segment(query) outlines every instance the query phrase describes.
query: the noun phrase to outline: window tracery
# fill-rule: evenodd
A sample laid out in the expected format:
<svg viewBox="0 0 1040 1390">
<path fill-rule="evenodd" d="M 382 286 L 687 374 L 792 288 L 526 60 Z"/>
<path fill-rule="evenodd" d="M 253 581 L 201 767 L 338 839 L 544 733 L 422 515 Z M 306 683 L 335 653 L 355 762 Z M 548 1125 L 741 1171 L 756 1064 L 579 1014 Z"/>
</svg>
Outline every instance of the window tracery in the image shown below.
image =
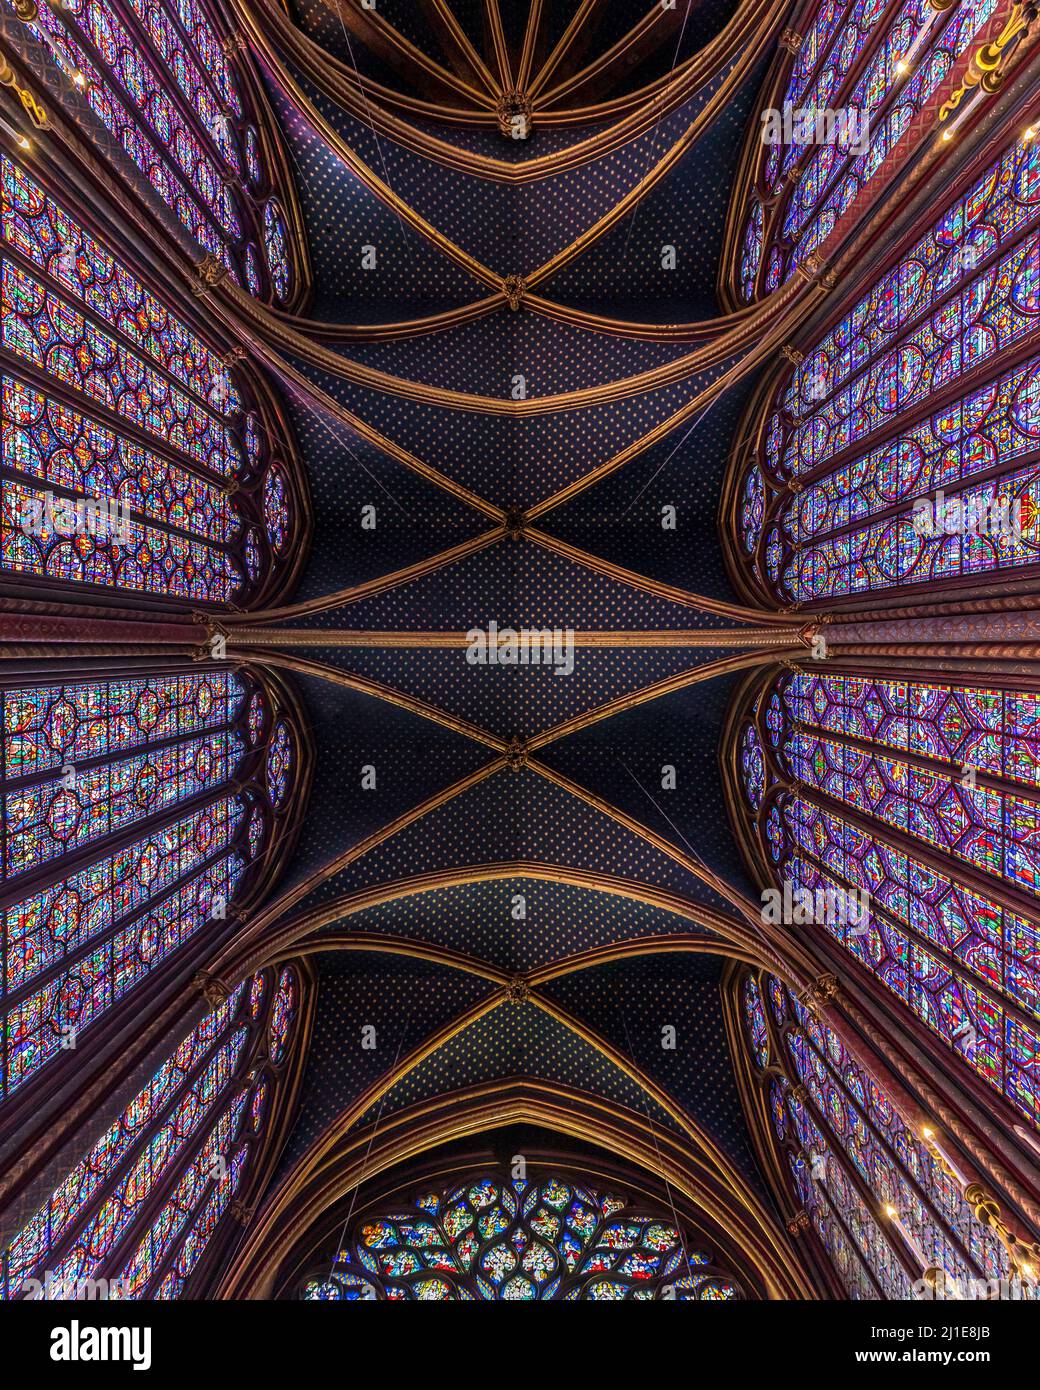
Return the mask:
<svg viewBox="0 0 1040 1390">
<path fill-rule="evenodd" d="M 1032 1285 L 1019 1277 L 1002 1242 L 965 1199 L 960 1185 L 933 1145 L 907 1127 L 884 1090 L 844 1046 L 838 1036 L 775 977 L 748 975 L 741 984 L 746 1042 L 757 1084 L 761 1087 L 789 1186 L 831 1259 L 849 1298 L 860 1300 L 927 1298 L 1032 1297 Z"/>
<path fill-rule="evenodd" d="M 931 226 L 793 366 L 762 409 L 761 431 L 739 482 L 737 516 L 742 561 L 775 604 L 821 603 L 929 584 L 967 583 L 1035 564 L 1040 556 L 1040 488 L 1035 459 L 1040 428 L 1040 358 L 1028 353 L 1040 301 L 1040 147 L 1030 136 L 1020 136 L 949 204 Z"/>
<path fill-rule="evenodd" d="M 230 359 L 221 356 L 15 157 L 0 152 L 0 384 L 4 423 L 0 445 L 0 567 L 11 575 L 124 590 L 183 602 L 245 605 L 284 565 L 302 520 L 289 476 L 278 456 L 284 450 Z"/>
<path fill-rule="evenodd" d="M 348 1246 L 334 1255 L 328 1271 L 307 1276 L 298 1295 L 305 1300 L 445 1300 L 486 1301 L 677 1299 L 684 1301 L 716 1301 L 743 1297 L 738 1283 L 716 1266 L 709 1251 L 691 1246 L 670 1217 L 643 1211 L 619 1195 L 595 1190 L 582 1182 L 554 1175 L 534 1180 L 489 1176 L 443 1189 L 418 1192 L 414 1200 L 358 1222 Z"/>
</svg>

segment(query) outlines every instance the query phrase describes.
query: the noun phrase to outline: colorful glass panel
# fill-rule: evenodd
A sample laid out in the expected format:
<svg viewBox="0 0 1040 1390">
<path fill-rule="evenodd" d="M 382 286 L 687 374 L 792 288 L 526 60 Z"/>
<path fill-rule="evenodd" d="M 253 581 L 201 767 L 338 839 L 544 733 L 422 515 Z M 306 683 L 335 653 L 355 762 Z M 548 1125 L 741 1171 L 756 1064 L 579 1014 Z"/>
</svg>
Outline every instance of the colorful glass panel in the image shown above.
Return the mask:
<svg viewBox="0 0 1040 1390">
<path fill-rule="evenodd" d="M 72 0 L 66 8 L 75 25 L 70 25 L 46 4 L 40 6 L 35 23 L 48 34 L 67 76 L 74 82 L 97 117 L 148 180 L 152 188 L 203 248 L 220 259 L 234 275 L 234 261 L 226 239 L 227 226 L 218 231 L 218 220 L 238 228 L 227 190 L 218 193 L 219 177 L 192 134 L 176 114 L 165 91 L 120 23 L 114 20 L 109 6 L 86 0 Z M 105 75 L 104 63 L 110 65 L 111 81 Z M 97 62 L 88 55 L 90 49 L 98 54 Z"/>
<path fill-rule="evenodd" d="M 936 218 L 932 225 L 793 368 L 778 396 L 759 460 L 744 475 L 741 545 L 755 544 L 759 532 L 746 515 L 760 468 L 776 479 L 801 477 L 796 497 L 781 501 L 778 529 L 770 535 L 764 570 L 781 601 L 809 602 L 984 575 L 1040 563 L 1040 472 L 1035 460 L 1040 429 L 1040 357 L 1003 362 L 1033 336 L 1040 304 L 1040 147 L 1032 140 L 1018 139 Z M 955 382 L 969 372 L 975 381 L 970 390 L 955 395 Z"/>
<path fill-rule="evenodd" d="M 242 1182 L 260 1143 L 272 1085 L 265 1067 L 265 1038 L 271 1022 L 266 1015 L 253 1019 L 251 1002 L 265 994 L 261 976 L 248 987 L 244 983 L 191 1033 L 3 1253 L 3 1275 L 0 1297 L 47 1299 L 103 1297 L 113 1300 L 180 1297 Z"/>
<path fill-rule="evenodd" d="M 207 603 L 241 602 L 261 579 L 272 551 L 287 550 L 293 510 L 288 479 L 281 464 L 261 474 L 264 456 L 256 411 L 244 411 L 242 392 L 226 362 L 12 157 L 0 154 L 0 342 L 9 354 L 8 372 L 0 378 L 3 417 L 0 438 L 0 568 L 19 575 L 120 589 Z M 271 545 L 262 552 L 255 532 L 241 524 L 246 492 L 227 485 L 253 471 Z"/>
<path fill-rule="evenodd" d="M 745 303 L 785 282 L 823 243 L 852 206 L 862 205 L 878 174 L 911 131 L 913 119 L 939 97 L 955 63 L 974 44 L 997 10 L 996 0 L 966 0 L 956 7 L 938 6 L 927 0 L 908 0 L 892 9 L 886 0 L 867 0 L 853 4 L 830 3 L 820 6 L 794 56 L 786 87 L 776 107 L 763 113 L 762 142 L 742 238 L 738 280 Z M 776 208 L 763 235 L 763 199 Z"/>
<path fill-rule="evenodd" d="M 114 259 L 106 247 L 56 202 L 34 178 L 7 155 L 0 155 L 0 202 L 3 240 L 59 283 L 63 289 L 125 337 L 138 345 L 152 360 L 201 398 L 222 397 L 224 413 L 230 414 L 241 407 L 230 375 L 218 356 L 131 273 Z"/>
<path fill-rule="evenodd" d="M 81 1225 L 94 1200 L 116 1172 L 123 1170 L 134 1153 L 145 1144 L 151 1127 L 192 1086 L 192 1078 L 203 1074 L 229 1033 L 245 986 L 240 986 L 232 996 L 198 1025 L 62 1183 L 4 1251 L 5 1297 L 18 1297 L 27 1279 L 41 1275 L 45 1267 L 54 1270 L 53 1255 L 65 1247 L 71 1233 Z"/>
<path fill-rule="evenodd" d="M 274 729 L 267 756 L 267 778 L 272 805 L 277 809 L 286 797 L 292 765 L 292 744 L 288 729 L 284 722 L 279 722 Z"/>
<path fill-rule="evenodd" d="M 125 8 L 106 0 L 69 0 L 59 7 L 41 3 L 30 23 L 71 84 L 55 86 L 60 100 L 74 91 L 192 237 L 255 295 L 260 289 L 255 246 L 260 240 L 277 261 L 269 269 L 279 297 L 287 297 L 292 273 L 284 242 L 284 227 L 258 214 L 243 192 L 244 174 L 255 188 L 270 182 L 261 140 L 249 118 L 236 65 L 241 61 L 225 43 L 195 0 L 127 0 Z"/>
<path fill-rule="evenodd" d="M 897 65 L 905 58 L 916 35 L 932 26 L 937 12 L 928 0 L 907 0 L 871 61 L 843 103 L 858 112 L 870 131 L 862 151 L 847 141 L 844 150 L 837 141 L 815 149 L 788 202 L 782 234 L 795 241 L 788 274 L 823 243 L 847 209 L 862 196 L 893 149 L 899 144 L 915 116 L 939 91 L 959 55 L 967 49 L 996 11 L 996 0 L 965 0 L 954 8 L 946 21 L 940 20 L 906 80 L 899 86 L 903 73 Z"/>
<path fill-rule="evenodd" d="M 751 554 L 756 549 L 761 531 L 765 507 L 765 492 L 761 470 L 754 465 L 749 471 L 745 481 L 741 503 L 740 522 L 742 543 L 746 553 Z"/>
<path fill-rule="evenodd" d="M 287 968 L 281 972 L 271 1011 L 269 1042 L 269 1053 L 271 1061 L 276 1065 L 282 1060 L 295 1016 L 296 1000 L 296 988 L 293 972 Z"/>
<path fill-rule="evenodd" d="M 287 298 L 291 282 L 291 269 L 284 222 L 276 203 L 269 201 L 264 208 L 264 241 L 268 267 L 276 297 L 282 300 Z"/>
<path fill-rule="evenodd" d="M 745 1022 L 753 1056 L 758 1066 L 763 1069 L 769 1062 L 769 1048 L 767 1028 L 762 1002 L 757 981 L 749 974 L 745 979 L 743 987 L 743 999 Z"/>
<path fill-rule="evenodd" d="M 243 461 L 229 426 L 168 381 L 142 359 L 11 260 L 4 260 L 0 291 L 2 310 L 0 342 L 12 354 L 68 387 L 111 410 L 214 474 L 227 477 L 240 468 Z"/>
<path fill-rule="evenodd" d="M 674 1297 L 686 1301 L 741 1297 L 737 1284 L 731 1278 L 720 1278 L 707 1251 L 689 1245 L 671 1217 L 639 1211 L 618 1195 L 600 1192 L 560 1175 L 532 1181 L 487 1176 L 448 1190 L 421 1192 L 411 1204 L 360 1220 L 348 1246 L 333 1255 L 328 1273 L 305 1280 L 300 1296 L 307 1300 L 357 1300 L 363 1298 L 442 1301 L 649 1300 Z"/>
<path fill-rule="evenodd" d="M 281 470 L 272 466 L 265 479 L 263 500 L 265 524 L 269 541 L 275 551 L 281 551 L 285 546 L 289 533 L 290 519 L 285 480 Z"/>
<path fill-rule="evenodd" d="M 818 923 L 979 1077 L 1040 1128 L 1040 936 L 1035 900 L 1040 880 L 1035 861 L 1040 782 L 1037 736 L 1037 699 L 1032 692 L 999 687 L 800 672 L 783 678 L 765 696 L 777 727 L 776 747 L 782 768 L 798 783 L 771 807 L 766 838 L 779 880 L 819 901 L 858 899 L 867 913 L 817 913 Z"/>
<path fill-rule="evenodd" d="M 189 45 L 185 43 L 159 0 L 129 0 L 133 11 L 148 37 L 164 71 L 172 73 L 180 90 L 187 99 L 200 122 L 226 163 L 235 171 L 241 172 L 241 160 L 230 117 L 211 88 Z"/>
<path fill-rule="evenodd" d="M 740 765 L 741 779 L 745 795 L 752 809 L 756 811 L 761 807 L 765 778 L 765 772 L 762 748 L 754 725 L 748 724 L 745 728 L 741 737 L 740 754 Z"/>
<path fill-rule="evenodd" d="M 50 1061 L 54 1060 L 184 944 L 215 922 L 222 922 L 266 840 L 265 822 L 248 795 L 227 786 L 246 751 L 245 727 L 265 723 L 265 697 L 232 672 L 195 670 L 182 674 L 73 681 L 0 691 L 0 805 L 6 902 L 0 914 L 0 1099 L 11 1096 Z M 33 878 L 19 891 L 20 878 L 31 870 Z"/>
<path fill-rule="evenodd" d="M 796 1139 L 804 1156 L 791 1174 L 814 1225 L 831 1254 L 851 1298 L 911 1297 L 911 1287 L 929 1270 L 941 1270 L 959 1297 L 982 1298 L 1013 1275 L 1006 1248 L 963 1198 L 961 1187 L 932 1147 L 911 1132 L 871 1075 L 847 1051 L 836 1034 L 773 978 L 767 986 L 776 1025 L 782 1029 L 793 1078 L 802 1090 L 793 1093 L 786 1079 L 770 1083 L 770 1112 L 778 1139 Z M 860 1184 L 870 1190 L 873 1210 L 863 1203 Z"/>
<path fill-rule="evenodd" d="M 204 70 L 215 85 L 220 98 L 237 117 L 243 114 L 242 101 L 236 80 L 219 39 L 198 0 L 173 0 L 173 5 L 182 26 L 190 38 L 201 61 Z"/>
<path fill-rule="evenodd" d="M 89 67 L 94 67 L 86 53 L 92 48 L 122 91 L 122 108 L 135 112 L 139 118 L 138 129 L 145 128 L 157 142 L 160 151 L 173 161 L 226 237 L 237 241 L 243 231 L 228 183 L 224 182 L 216 162 L 182 116 L 176 103 L 156 74 L 155 68 L 108 0 L 65 0 L 61 19 L 44 5 L 37 21 L 49 29 L 53 37 L 80 54 L 80 70 L 90 79 Z M 82 37 L 79 43 L 69 35 L 73 26 Z M 88 98 L 94 82 L 88 80 Z"/>
</svg>

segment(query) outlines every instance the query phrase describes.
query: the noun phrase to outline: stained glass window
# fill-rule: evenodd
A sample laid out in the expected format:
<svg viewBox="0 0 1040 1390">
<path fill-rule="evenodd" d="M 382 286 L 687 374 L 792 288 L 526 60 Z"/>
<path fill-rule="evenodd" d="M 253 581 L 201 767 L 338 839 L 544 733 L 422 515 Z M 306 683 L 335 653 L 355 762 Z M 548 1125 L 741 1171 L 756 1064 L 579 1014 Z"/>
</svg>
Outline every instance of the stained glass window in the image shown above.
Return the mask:
<svg viewBox="0 0 1040 1390">
<path fill-rule="evenodd" d="M 289 784 L 293 760 L 291 739 L 287 726 L 282 722 L 276 726 L 271 740 L 267 758 L 267 775 L 271 801 L 276 808 L 280 807 L 285 799 Z"/>
<path fill-rule="evenodd" d="M 304 1279 L 299 1296 L 308 1300 L 471 1300 L 486 1301 L 679 1299 L 685 1301 L 712 1301 L 742 1297 L 738 1283 L 717 1267 L 710 1252 L 685 1237 L 672 1216 L 642 1210 L 622 1196 L 593 1189 L 584 1182 L 555 1174 L 529 1180 L 489 1175 L 448 1189 L 422 1191 L 410 1202 L 358 1220 L 348 1245 L 334 1252 L 326 1267 Z"/>
<path fill-rule="evenodd" d="M 773 399 L 757 450 L 743 473 L 737 521 L 742 554 L 755 558 L 774 602 L 815 602 L 940 582 L 969 582 L 994 571 L 1019 570 L 1040 561 L 1040 477 L 1035 460 L 1040 429 L 1040 357 L 1024 354 L 1040 313 L 1040 145 L 1022 136 L 979 175 L 785 376 Z M 970 373 L 970 388 L 958 385 Z"/>
<path fill-rule="evenodd" d="M 283 225 L 272 232 L 268 215 L 261 222 L 241 190 L 244 178 L 257 190 L 269 182 L 255 120 L 235 65 L 244 59 L 229 57 L 204 7 L 195 0 L 129 0 L 125 8 L 106 0 L 42 0 L 31 25 L 69 81 L 57 89 L 65 100 L 75 93 L 202 248 L 219 259 L 239 283 L 245 283 L 251 293 L 288 298 L 294 274 Z M 257 272 L 255 247 L 261 243 L 268 253 L 267 288 Z M 252 246 L 253 266 L 247 267 L 247 248 Z"/>
<path fill-rule="evenodd" d="M 0 387 L 3 421 L 0 437 L 0 564 L 9 574 L 147 593 L 182 600 L 243 605 L 263 583 L 276 551 L 287 550 L 294 517 L 287 473 L 270 455 L 259 413 L 245 410 L 244 389 L 218 353 L 162 301 L 27 170 L 0 152 Z M 264 544 L 244 524 L 244 516 L 261 511 L 265 519 Z"/>
<path fill-rule="evenodd" d="M 270 469 L 265 480 L 263 501 L 265 523 L 268 537 L 272 547 L 277 553 L 284 549 L 288 535 L 290 519 L 285 480 L 281 470 L 274 464 Z"/>
<path fill-rule="evenodd" d="M 754 296 L 755 279 L 762 252 L 763 224 L 763 212 L 761 204 L 757 198 L 753 200 L 744 236 L 741 259 L 741 285 L 745 300 L 750 301 Z"/>
<path fill-rule="evenodd" d="M 765 490 L 761 470 L 755 465 L 749 470 L 745 480 L 741 503 L 740 530 L 744 551 L 750 554 L 755 550 L 762 526 L 764 514 Z"/>
<path fill-rule="evenodd" d="M 280 299 L 285 299 L 289 291 L 291 273 L 286 232 L 283 217 L 276 203 L 272 200 L 266 204 L 264 211 L 264 241 L 269 269 L 276 295 Z"/>
<path fill-rule="evenodd" d="M 279 977 L 276 993 L 271 1012 L 269 1051 L 272 1061 L 277 1063 L 283 1056 L 295 1014 L 295 983 L 292 970 L 284 969 Z"/>
<path fill-rule="evenodd" d="M 761 697 L 775 730 L 766 776 L 770 807 L 763 844 L 778 881 L 812 894 L 814 900 L 865 904 L 867 912 L 824 912 L 817 925 L 865 968 L 968 1067 L 1031 1123 L 1040 1128 L 1040 870 L 1036 860 L 1040 806 L 1040 696 L 1005 686 L 795 672 L 775 679 Z"/>
<path fill-rule="evenodd" d="M 173 1298 L 181 1296 L 220 1220 L 252 1170 L 263 1138 L 265 1106 L 269 1112 L 272 1091 L 279 1088 L 284 1069 L 266 1055 L 267 1011 L 250 1009 L 258 988 L 256 978 L 248 990 L 244 982 L 188 1036 L 3 1252 L 2 1293 L 5 1298 L 69 1299 L 106 1296 L 110 1299 Z M 270 997 L 271 987 L 261 975 L 259 992 Z"/>
<path fill-rule="evenodd" d="M 761 804 L 764 785 L 764 767 L 763 756 L 758 735 L 753 725 L 749 723 L 745 726 L 741 739 L 740 757 L 742 786 L 751 808 L 757 811 Z"/>
<path fill-rule="evenodd" d="M 874 1077 L 846 1050 L 839 1037 L 777 979 L 747 974 L 740 985 L 748 1044 L 793 1193 L 832 1260 L 847 1295 L 855 1300 L 900 1299 L 932 1296 L 936 1286 L 944 1296 L 962 1298 L 1031 1297 L 1031 1288 L 1014 1278 L 1007 1250 L 991 1228 L 980 1221 L 936 1147 L 909 1129 Z M 767 1031 L 777 1040 L 774 1049 L 762 1044 Z M 769 1073 L 762 1072 L 767 1060 L 774 1065 Z"/>
<path fill-rule="evenodd" d="M 4 1022 L 0 1069 L 0 1097 L 10 1098 L 103 1017 L 193 937 L 226 921 L 230 907 L 259 872 L 275 812 L 264 790 L 268 750 L 261 734 L 270 700 L 251 678 L 228 671 L 205 672 L 196 666 L 189 672 L 38 683 L 0 689 L 0 812 L 4 906 L 0 912 L 0 1015 Z M 279 984 L 279 1027 L 284 1049 L 294 1007 L 291 973 Z"/>
<path fill-rule="evenodd" d="M 997 11 L 997 0 L 963 0 L 959 5 L 940 6 L 928 0 L 906 0 L 894 7 L 886 0 L 839 0 L 817 6 L 810 26 L 794 49 L 785 85 L 771 95 L 776 104 L 762 112 L 762 124 L 755 131 L 752 172 L 740 243 L 737 277 L 740 296 L 747 304 L 781 285 L 819 249 L 850 208 L 865 207 L 879 171 L 911 130 L 915 116 L 939 98 L 956 61 L 977 42 Z"/>
<path fill-rule="evenodd" d="M 743 1001 L 745 1020 L 751 1043 L 753 1054 L 760 1068 L 766 1066 L 769 1059 L 769 1048 L 765 1018 L 757 981 L 750 973 L 745 979 L 743 987 Z"/>
</svg>

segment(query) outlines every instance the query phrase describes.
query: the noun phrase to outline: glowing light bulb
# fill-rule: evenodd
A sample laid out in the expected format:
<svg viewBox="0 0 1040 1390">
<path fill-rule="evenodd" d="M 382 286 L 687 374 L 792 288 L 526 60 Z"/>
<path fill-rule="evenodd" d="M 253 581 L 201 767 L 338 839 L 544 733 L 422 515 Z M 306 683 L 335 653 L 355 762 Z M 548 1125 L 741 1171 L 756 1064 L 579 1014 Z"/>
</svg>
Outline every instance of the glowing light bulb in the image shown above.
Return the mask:
<svg viewBox="0 0 1040 1390">
<path fill-rule="evenodd" d="M 889 1219 L 895 1219 L 897 1216 L 897 1211 L 892 1205 L 886 1205 L 885 1212 Z"/>
<path fill-rule="evenodd" d="M 1036 132 L 1034 128 L 1031 126 L 1024 131 L 1023 138 L 1024 142 L 1029 142 L 1035 138 Z"/>
<path fill-rule="evenodd" d="M 899 59 L 895 65 L 895 70 L 897 74 L 902 75 L 906 73 L 909 69 L 909 65 L 905 59 Z"/>
</svg>

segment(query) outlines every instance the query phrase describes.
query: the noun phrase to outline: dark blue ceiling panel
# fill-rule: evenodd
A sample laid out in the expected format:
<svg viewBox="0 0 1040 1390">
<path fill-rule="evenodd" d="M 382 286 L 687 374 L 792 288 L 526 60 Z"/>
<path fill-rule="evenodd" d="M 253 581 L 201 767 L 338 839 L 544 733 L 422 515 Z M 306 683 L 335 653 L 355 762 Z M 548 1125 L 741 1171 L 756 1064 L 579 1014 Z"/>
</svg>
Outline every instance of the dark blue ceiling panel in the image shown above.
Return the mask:
<svg viewBox="0 0 1040 1390">
<path fill-rule="evenodd" d="M 711 935 L 687 918 L 657 906 L 591 888 L 530 877 L 509 877 L 437 889 L 409 898 L 364 909 L 325 930 L 376 934 L 456 950 L 512 974 L 525 974 L 547 964 L 623 941 L 644 940 L 652 950 L 653 938 L 671 935 Z"/>
<path fill-rule="evenodd" d="M 465 631 L 497 621 L 499 625 L 601 631 L 618 631 L 707 629 L 721 625 L 719 619 L 687 604 L 669 601 L 527 539 L 511 539 L 507 536 L 482 551 L 455 561 L 427 575 L 351 604 L 343 613 L 324 616 L 321 625 L 373 630 Z M 692 534 L 686 540 L 692 550 L 698 543 Z M 477 530 L 487 531 L 488 522 Z"/>
<path fill-rule="evenodd" d="M 422 700 L 438 710 L 455 715 L 502 739 L 531 738 L 593 710 L 609 710 L 611 703 L 661 681 L 690 672 L 729 653 L 709 648 L 575 648 L 571 672 L 565 632 L 561 634 L 559 649 L 553 646 L 554 665 L 477 665 L 467 661 L 467 648 L 315 648 L 313 655 L 339 671 L 350 673 Z M 652 720 L 655 701 L 646 707 Z"/>
<path fill-rule="evenodd" d="M 359 1120 L 364 1125 L 431 1098 L 482 1083 L 520 1078 L 551 1085 L 554 1081 L 606 1099 L 673 1133 L 678 1129 L 673 1118 L 612 1060 L 532 1003 L 503 1004 L 456 1035 L 404 1077 Z"/>
<path fill-rule="evenodd" d="M 529 769 L 501 770 L 447 801 L 380 844 L 313 893 L 308 902 L 326 902 L 336 896 L 430 872 L 529 861 L 604 874 L 648 884 L 686 899 L 725 909 L 727 904 L 692 872 L 602 811 Z"/>
</svg>

